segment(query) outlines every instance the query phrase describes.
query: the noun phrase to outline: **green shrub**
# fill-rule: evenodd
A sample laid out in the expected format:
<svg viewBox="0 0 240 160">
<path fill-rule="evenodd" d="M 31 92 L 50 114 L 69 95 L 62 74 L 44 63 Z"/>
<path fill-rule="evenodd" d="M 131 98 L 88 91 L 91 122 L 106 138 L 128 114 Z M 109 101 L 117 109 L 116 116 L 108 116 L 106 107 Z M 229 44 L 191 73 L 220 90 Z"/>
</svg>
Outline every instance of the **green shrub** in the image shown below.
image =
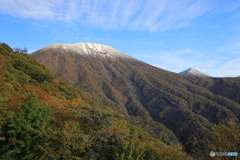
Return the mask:
<svg viewBox="0 0 240 160">
<path fill-rule="evenodd" d="M 41 83 L 45 81 L 48 82 L 50 82 L 52 78 L 51 76 L 45 73 L 32 73 L 28 74 L 32 77 L 31 78 L 35 79 L 37 82 Z"/>
<path fill-rule="evenodd" d="M 0 141 L 0 146 L 4 146 L 0 148 L 0 159 L 9 159 L 7 160 L 16 159 L 32 159 L 42 153 L 39 147 L 43 143 L 47 142 L 49 136 L 48 129 L 49 124 L 50 120 L 50 109 L 46 106 L 40 103 L 36 95 L 29 95 L 29 101 L 23 101 L 20 105 L 21 111 L 14 113 L 9 114 L 5 123 L 3 126 L 3 130 L 1 131 L 3 136 L 0 137 L 4 137 L 4 141 Z"/>
<path fill-rule="evenodd" d="M 13 52 L 12 48 L 6 44 L 4 43 L 0 43 L 0 47 L 1 46 L 8 52 Z"/>
</svg>

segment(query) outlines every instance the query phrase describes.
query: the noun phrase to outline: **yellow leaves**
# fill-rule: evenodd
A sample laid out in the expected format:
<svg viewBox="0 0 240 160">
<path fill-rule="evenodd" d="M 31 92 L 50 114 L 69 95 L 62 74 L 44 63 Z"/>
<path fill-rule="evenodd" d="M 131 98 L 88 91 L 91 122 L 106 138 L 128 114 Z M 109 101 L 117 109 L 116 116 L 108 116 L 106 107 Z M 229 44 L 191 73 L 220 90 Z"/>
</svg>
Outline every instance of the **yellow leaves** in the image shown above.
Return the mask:
<svg viewBox="0 0 240 160">
<path fill-rule="evenodd" d="M 4 141 L 5 139 L 5 137 L 0 137 L 0 141 Z"/>
<path fill-rule="evenodd" d="M 79 133 L 80 131 L 78 126 L 79 124 L 75 121 L 71 120 L 69 121 L 65 121 L 63 128 L 62 134 L 64 135 L 66 141 L 72 142 L 76 141 L 77 135 L 76 137 L 76 133 Z"/>
<path fill-rule="evenodd" d="M 101 111 L 106 112 L 107 110 L 101 108 L 97 108 L 95 109 Z"/>
<path fill-rule="evenodd" d="M 87 103 L 89 103 L 93 101 L 89 98 L 83 98 L 83 101 Z"/>
<path fill-rule="evenodd" d="M 228 125 L 226 126 L 222 124 L 221 124 L 217 126 L 212 134 L 210 143 L 208 145 L 209 149 L 211 150 L 223 152 L 235 151 L 240 149 L 238 144 L 240 141 L 240 127 L 237 123 L 232 121 L 227 123 Z M 235 147 L 238 146 L 238 148 Z"/>
<path fill-rule="evenodd" d="M 76 106 L 79 105 L 79 102 L 75 100 L 72 100 L 70 101 L 72 106 Z"/>
</svg>

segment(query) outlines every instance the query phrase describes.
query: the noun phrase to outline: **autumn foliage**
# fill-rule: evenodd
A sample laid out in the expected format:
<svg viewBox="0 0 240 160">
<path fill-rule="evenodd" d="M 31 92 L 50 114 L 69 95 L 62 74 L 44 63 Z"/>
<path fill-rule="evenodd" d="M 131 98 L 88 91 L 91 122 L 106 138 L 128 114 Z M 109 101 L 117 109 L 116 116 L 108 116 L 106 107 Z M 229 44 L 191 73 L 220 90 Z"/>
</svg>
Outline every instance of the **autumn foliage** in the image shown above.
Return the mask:
<svg viewBox="0 0 240 160">
<path fill-rule="evenodd" d="M 166 159 L 180 160 L 191 159 L 185 152 L 183 152 L 181 147 L 168 146 L 162 142 L 154 138 L 134 125 L 132 127 L 127 120 L 127 117 L 123 117 L 116 112 L 102 105 L 93 105 L 91 98 L 84 98 L 80 90 L 74 88 L 67 83 L 62 81 L 55 77 L 42 65 L 38 63 L 27 55 L 15 52 L 7 45 L 1 42 L 0 47 L 0 65 L 4 64 L 5 70 L 0 73 L 4 73 L 0 79 L 0 159 L 5 159 L 9 160 L 16 159 L 47 159 L 51 160 L 64 159 L 68 160 L 77 159 L 89 160 L 102 159 L 149 159 L 153 160 Z"/>
</svg>

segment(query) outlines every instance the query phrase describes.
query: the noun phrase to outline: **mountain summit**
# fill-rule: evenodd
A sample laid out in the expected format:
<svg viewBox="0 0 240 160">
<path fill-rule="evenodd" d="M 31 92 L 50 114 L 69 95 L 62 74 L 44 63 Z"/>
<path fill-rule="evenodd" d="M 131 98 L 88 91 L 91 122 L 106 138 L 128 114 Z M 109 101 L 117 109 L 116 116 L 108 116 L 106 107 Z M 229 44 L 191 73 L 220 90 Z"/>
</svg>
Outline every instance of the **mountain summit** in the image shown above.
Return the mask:
<svg viewBox="0 0 240 160">
<path fill-rule="evenodd" d="M 115 60 L 116 59 L 121 57 L 122 58 L 131 58 L 131 57 L 120 52 L 109 46 L 101 44 L 91 43 L 80 43 L 70 44 L 54 43 L 42 49 L 45 50 L 49 50 L 52 52 L 74 52 L 80 54 L 84 56 L 85 55 L 91 56 L 97 58 L 107 58 L 107 57 Z"/>
<path fill-rule="evenodd" d="M 210 77 L 210 76 L 195 69 L 191 68 L 188 69 L 183 71 L 178 74 L 180 74 L 192 76 L 203 77 Z"/>
</svg>

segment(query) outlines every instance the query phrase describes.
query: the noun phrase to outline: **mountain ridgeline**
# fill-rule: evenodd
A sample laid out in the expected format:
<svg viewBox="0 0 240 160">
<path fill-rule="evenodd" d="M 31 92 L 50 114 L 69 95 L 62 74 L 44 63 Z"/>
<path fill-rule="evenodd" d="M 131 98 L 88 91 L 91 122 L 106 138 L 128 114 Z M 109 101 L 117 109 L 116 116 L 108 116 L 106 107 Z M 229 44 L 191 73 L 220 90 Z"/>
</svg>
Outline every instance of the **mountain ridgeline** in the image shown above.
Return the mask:
<svg viewBox="0 0 240 160">
<path fill-rule="evenodd" d="M 23 52 L 16 52 L 5 43 L 0 43 L 0 147 L 0 160 L 9 160 L 24 159 L 28 160 L 35 159 L 58 160 L 110 160 L 135 159 L 133 160 L 148 159 L 155 160 L 164 159 L 183 160 L 192 158 L 183 151 L 181 146 L 173 132 L 160 123 L 154 121 L 149 118 L 143 121 L 141 117 L 130 117 L 122 110 L 125 115 L 117 113 L 119 105 L 111 108 L 103 105 L 97 100 L 97 96 L 90 98 L 85 97 L 83 92 L 73 87 L 68 83 L 63 81 L 56 77 L 44 66 Z M 149 134 L 136 125 L 129 123 L 132 121 L 135 123 L 154 128 Z M 65 62 L 72 59 L 57 59 L 55 64 L 60 66 L 59 62 Z M 118 102 L 110 101 L 113 106 Z M 57 58 L 57 53 L 52 52 L 51 54 L 55 54 Z M 66 71 L 61 72 L 62 76 Z M 158 128 L 158 132 L 153 132 Z M 159 138 L 154 138 L 153 135 Z M 152 128 L 145 128 L 150 130 Z M 89 88 L 86 84 L 85 87 Z"/>
<path fill-rule="evenodd" d="M 174 73 L 152 66 L 124 54 L 108 46 L 91 43 L 78 43 L 74 44 L 53 44 L 37 51 L 29 55 L 46 66 L 52 73 L 81 90 L 86 97 L 93 99 L 92 103 L 112 109 L 126 116 L 130 116 L 129 121 L 133 124 L 138 126 L 154 137 L 169 145 L 177 139 L 185 148 L 187 152 L 196 157 L 200 157 L 207 148 L 212 132 L 216 125 L 225 125 L 231 122 L 237 124 L 240 119 L 240 78 L 223 78 L 201 77 L 190 76 Z"/>
</svg>

